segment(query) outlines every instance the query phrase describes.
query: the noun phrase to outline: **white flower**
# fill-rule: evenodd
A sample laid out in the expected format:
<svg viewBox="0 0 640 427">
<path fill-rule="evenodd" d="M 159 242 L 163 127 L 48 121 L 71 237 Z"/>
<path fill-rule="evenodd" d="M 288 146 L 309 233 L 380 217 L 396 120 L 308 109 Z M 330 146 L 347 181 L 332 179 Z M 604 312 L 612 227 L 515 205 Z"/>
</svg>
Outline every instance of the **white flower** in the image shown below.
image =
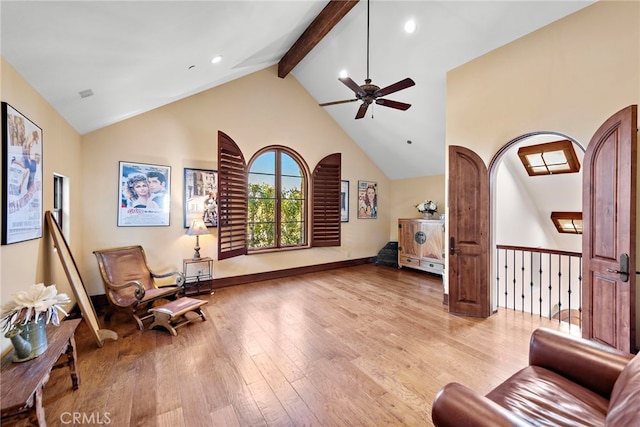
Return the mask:
<svg viewBox="0 0 640 427">
<path fill-rule="evenodd" d="M 417 208 L 420 213 L 426 213 L 424 212 L 432 213 L 436 213 L 438 208 L 436 202 L 431 201 L 429 200 L 430 201 L 425 201 L 416 205 L 415 207 Z"/>
<path fill-rule="evenodd" d="M 0 320 L 1 326 L 4 331 L 8 329 L 17 323 L 26 323 L 34 318 L 37 321 L 41 314 L 45 316 L 45 323 L 51 322 L 58 327 L 59 323 L 58 311 L 62 312 L 66 317 L 67 313 L 62 309 L 61 304 L 70 303 L 69 297 L 65 293 L 58 294 L 56 285 L 46 286 L 42 283 L 32 285 L 25 291 L 21 291 L 12 295 L 12 301 L 3 305 Z"/>
</svg>

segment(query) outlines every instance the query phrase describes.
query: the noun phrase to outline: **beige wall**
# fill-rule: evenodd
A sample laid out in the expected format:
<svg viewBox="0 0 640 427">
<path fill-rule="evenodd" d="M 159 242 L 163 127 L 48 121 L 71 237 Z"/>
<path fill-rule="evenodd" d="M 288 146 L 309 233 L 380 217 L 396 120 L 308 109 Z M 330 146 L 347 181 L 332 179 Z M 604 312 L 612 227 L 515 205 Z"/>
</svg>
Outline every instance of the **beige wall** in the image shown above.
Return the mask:
<svg viewBox="0 0 640 427">
<path fill-rule="evenodd" d="M 640 102 L 640 2 L 601 1 L 449 72 L 447 76 L 446 144 L 464 146 L 471 149 L 483 158 L 487 165 L 500 148 L 516 137 L 535 131 L 555 131 L 571 136 L 586 147 L 593 134 L 606 119 L 623 108 Z M 640 343 L 640 316 L 638 316 L 638 339 Z M 640 313 L 640 291 L 638 293 L 638 313 Z"/>
<path fill-rule="evenodd" d="M 391 219 L 391 183 L 363 152 L 337 125 L 292 76 L 280 80 L 275 66 L 83 136 L 83 204 L 81 217 L 89 221 L 83 240 L 82 269 L 92 294 L 103 293 L 94 258 L 89 254 L 97 249 L 121 245 L 141 243 L 147 250 L 151 265 L 157 268 L 182 268 L 182 260 L 193 253 L 194 238 L 184 235 L 182 206 L 183 167 L 217 169 L 217 131 L 222 130 L 238 144 L 248 161 L 254 153 L 264 146 L 275 144 L 291 147 L 301 154 L 311 170 L 327 154 L 342 152 L 342 178 L 350 181 L 350 222 L 342 224 L 342 246 L 337 248 L 322 248 L 244 256 L 222 261 L 214 261 L 214 277 L 218 278 L 373 256 L 388 242 Z M 117 227 L 118 161 L 139 162 L 171 166 L 171 214 L 169 227 Z M 379 190 L 379 218 L 374 220 L 358 220 L 356 216 L 357 180 L 377 181 Z M 213 236 L 200 237 L 201 254 L 216 259 L 217 243 L 214 230 Z"/>
<path fill-rule="evenodd" d="M 81 137 L 67 123 L 4 59 L 0 58 L 1 99 L 22 113 L 43 130 L 43 211 L 51 210 L 53 206 L 53 173 L 65 175 L 69 179 L 71 194 L 70 207 L 79 217 L 81 201 Z M 12 294 L 34 283 L 56 284 L 60 293 L 64 292 L 73 298 L 73 293 L 69 286 L 48 234 L 47 224 L 43 224 L 43 238 L 8 245 L 0 246 L 0 298 L 2 303 L 8 302 Z M 74 221 L 68 228 L 69 245 L 74 253 L 81 254 L 82 221 Z M 1 341 L 2 352 L 9 346 L 9 341 L 2 334 Z"/>
<path fill-rule="evenodd" d="M 421 218 L 422 216 L 414 206 L 426 200 L 431 200 L 436 202 L 438 206 L 438 214 L 445 213 L 446 200 L 445 199 L 445 175 L 436 175 L 421 177 L 395 180 L 391 182 L 391 192 L 390 196 L 391 208 L 391 222 L 389 225 L 390 232 L 389 241 L 398 241 L 398 218 Z"/>
<path fill-rule="evenodd" d="M 571 136 L 586 146 L 595 131 L 610 116 L 626 106 L 640 102 L 640 2 L 605 2 L 597 3 L 449 72 L 447 76 L 446 144 L 464 146 L 473 150 L 488 163 L 495 153 L 510 140 L 533 131 L 557 131 Z"/>
</svg>

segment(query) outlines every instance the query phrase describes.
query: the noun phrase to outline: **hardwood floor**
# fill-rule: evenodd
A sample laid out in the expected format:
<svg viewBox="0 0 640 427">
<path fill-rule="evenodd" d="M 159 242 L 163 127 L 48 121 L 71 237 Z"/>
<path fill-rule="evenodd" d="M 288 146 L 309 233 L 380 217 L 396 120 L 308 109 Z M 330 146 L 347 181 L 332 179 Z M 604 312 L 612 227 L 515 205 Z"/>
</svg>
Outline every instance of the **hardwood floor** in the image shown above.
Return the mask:
<svg viewBox="0 0 640 427">
<path fill-rule="evenodd" d="M 208 322 L 196 321 L 178 330 L 176 338 L 163 329 L 138 331 L 133 321 L 117 314 L 105 326 L 119 333 L 119 341 L 108 341 L 99 349 L 83 321 L 76 335 L 81 383 L 79 390 L 73 391 L 66 370 L 54 370 L 43 395 L 48 426 L 70 425 L 72 416 L 81 421 L 75 425 L 151 426 L 330 426 L 431 425 L 430 408 L 435 394 L 446 382 L 457 381 L 485 393 L 526 364 L 529 335 L 536 327 L 567 328 L 559 323 L 517 312 L 503 310 L 485 320 L 450 315 L 442 304 L 442 283 L 438 276 L 370 264 L 220 289 L 214 295 L 197 296 L 210 302 L 204 307 Z"/>
</svg>

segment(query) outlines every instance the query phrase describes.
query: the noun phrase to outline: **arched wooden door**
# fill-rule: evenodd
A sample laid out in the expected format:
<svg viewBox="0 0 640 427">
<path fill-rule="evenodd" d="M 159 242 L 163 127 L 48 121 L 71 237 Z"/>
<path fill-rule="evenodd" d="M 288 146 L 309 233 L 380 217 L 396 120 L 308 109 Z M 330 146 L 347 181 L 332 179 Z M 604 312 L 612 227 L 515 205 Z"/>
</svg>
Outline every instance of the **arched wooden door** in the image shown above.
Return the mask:
<svg viewBox="0 0 640 427">
<path fill-rule="evenodd" d="M 596 132 L 588 145 L 584 160 L 583 181 L 583 259 L 582 337 L 595 340 L 627 352 L 636 349 L 635 281 L 636 261 L 636 172 L 637 140 L 637 106 L 633 105 L 620 111 L 607 120 Z"/>
<path fill-rule="evenodd" d="M 448 199 L 449 211 L 449 235 L 450 241 L 448 266 L 449 298 L 449 309 L 451 313 L 477 317 L 486 317 L 490 316 L 489 282 L 489 180 L 486 165 L 476 153 L 466 148 L 458 146 L 449 146 L 449 195 Z"/>
</svg>

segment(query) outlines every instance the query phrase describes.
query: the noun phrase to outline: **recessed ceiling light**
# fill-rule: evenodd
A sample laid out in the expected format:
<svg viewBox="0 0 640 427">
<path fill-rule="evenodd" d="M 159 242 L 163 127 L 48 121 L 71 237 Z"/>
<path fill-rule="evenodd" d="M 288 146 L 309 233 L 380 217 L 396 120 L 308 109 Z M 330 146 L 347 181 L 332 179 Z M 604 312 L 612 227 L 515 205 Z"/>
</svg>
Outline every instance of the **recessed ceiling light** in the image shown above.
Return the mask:
<svg viewBox="0 0 640 427">
<path fill-rule="evenodd" d="M 222 59 L 222 56 L 218 55 L 214 57 L 213 58 L 211 61 L 212 65 L 213 64 L 219 63 Z"/>
<path fill-rule="evenodd" d="M 347 70 L 341 70 L 339 74 L 340 79 L 341 78 L 345 78 L 348 77 L 348 73 Z"/>
<path fill-rule="evenodd" d="M 408 33 L 410 34 L 415 32 L 416 28 L 416 24 L 415 20 L 411 19 L 405 23 L 404 30 Z"/>
</svg>

